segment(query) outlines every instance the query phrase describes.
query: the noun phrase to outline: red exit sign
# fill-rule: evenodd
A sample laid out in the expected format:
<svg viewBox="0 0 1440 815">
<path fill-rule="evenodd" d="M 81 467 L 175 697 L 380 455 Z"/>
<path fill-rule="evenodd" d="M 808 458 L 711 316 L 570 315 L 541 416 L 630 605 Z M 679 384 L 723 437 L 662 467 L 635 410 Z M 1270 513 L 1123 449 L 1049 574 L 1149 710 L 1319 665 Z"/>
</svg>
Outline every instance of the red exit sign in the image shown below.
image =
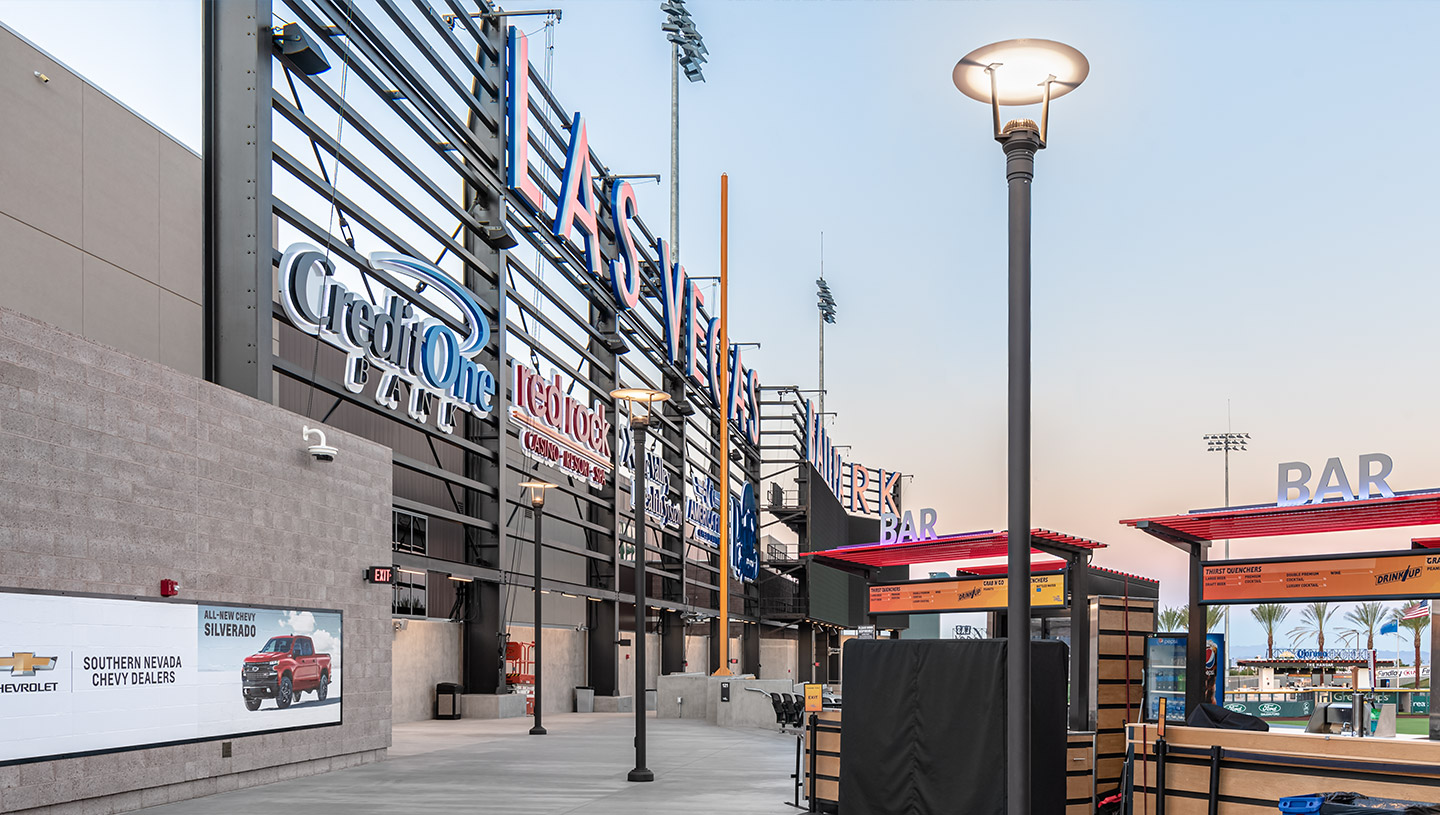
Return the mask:
<svg viewBox="0 0 1440 815">
<path fill-rule="evenodd" d="M 365 574 L 366 581 L 370 583 L 385 584 L 389 584 L 393 583 L 393 567 L 387 566 L 369 567 Z"/>
</svg>

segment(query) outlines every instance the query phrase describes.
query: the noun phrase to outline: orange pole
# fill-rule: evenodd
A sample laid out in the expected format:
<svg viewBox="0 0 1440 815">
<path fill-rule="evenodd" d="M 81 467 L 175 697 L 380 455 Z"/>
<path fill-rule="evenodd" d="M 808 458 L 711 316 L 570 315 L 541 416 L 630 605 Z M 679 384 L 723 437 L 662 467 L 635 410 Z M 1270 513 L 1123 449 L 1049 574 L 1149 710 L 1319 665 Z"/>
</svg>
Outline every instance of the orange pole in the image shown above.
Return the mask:
<svg viewBox="0 0 1440 815">
<path fill-rule="evenodd" d="M 732 675 L 729 665 L 729 607 L 730 541 L 729 518 L 730 503 L 729 476 L 729 349 L 727 324 L 728 216 L 728 174 L 721 174 L 719 304 L 719 343 L 721 351 L 719 368 L 720 418 L 720 506 L 719 566 L 719 609 L 718 628 L 720 665 L 713 675 L 720 676 Z"/>
</svg>

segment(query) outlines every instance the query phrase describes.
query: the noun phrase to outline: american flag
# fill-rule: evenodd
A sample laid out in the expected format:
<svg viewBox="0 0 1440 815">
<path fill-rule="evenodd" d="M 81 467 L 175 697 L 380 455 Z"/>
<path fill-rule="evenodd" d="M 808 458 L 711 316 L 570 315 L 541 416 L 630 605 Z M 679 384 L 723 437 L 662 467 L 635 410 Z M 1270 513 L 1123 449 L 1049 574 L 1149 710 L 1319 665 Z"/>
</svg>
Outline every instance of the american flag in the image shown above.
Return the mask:
<svg viewBox="0 0 1440 815">
<path fill-rule="evenodd" d="M 1418 602 L 1405 608 L 1402 613 L 1401 619 L 1408 620 L 1422 618 L 1429 615 L 1428 600 Z"/>
</svg>

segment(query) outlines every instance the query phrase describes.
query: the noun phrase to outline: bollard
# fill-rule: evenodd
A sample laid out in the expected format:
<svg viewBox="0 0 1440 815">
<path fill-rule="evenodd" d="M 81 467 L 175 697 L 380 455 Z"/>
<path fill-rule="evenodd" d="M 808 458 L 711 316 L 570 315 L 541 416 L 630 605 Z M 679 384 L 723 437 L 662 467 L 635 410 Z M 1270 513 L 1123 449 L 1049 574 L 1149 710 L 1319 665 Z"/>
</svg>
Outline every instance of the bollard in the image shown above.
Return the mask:
<svg viewBox="0 0 1440 815">
<path fill-rule="evenodd" d="M 1218 815 L 1219 793 L 1219 783 L 1221 767 L 1222 748 L 1218 745 L 1214 745 L 1211 749 L 1210 776 L 1210 784 L 1208 802 L 1208 815 Z"/>
</svg>

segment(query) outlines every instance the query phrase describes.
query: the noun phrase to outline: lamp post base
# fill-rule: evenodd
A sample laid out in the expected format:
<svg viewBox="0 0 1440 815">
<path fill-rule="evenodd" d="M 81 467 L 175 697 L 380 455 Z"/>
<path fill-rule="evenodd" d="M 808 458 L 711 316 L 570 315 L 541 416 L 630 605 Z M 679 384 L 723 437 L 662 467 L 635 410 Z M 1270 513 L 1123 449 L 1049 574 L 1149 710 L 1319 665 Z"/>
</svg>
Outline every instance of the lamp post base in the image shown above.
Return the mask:
<svg viewBox="0 0 1440 815">
<path fill-rule="evenodd" d="M 547 735 L 547 730 L 543 727 L 538 725 L 533 727 L 529 730 L 529 735 Z"/>
<path fill-rule="evenodd" d="M 637 767 L 628 773 L 627 780 L 631 782 L 651 782 L 655 779 L 653 772 L 646 768 Z"/>
</svg>

